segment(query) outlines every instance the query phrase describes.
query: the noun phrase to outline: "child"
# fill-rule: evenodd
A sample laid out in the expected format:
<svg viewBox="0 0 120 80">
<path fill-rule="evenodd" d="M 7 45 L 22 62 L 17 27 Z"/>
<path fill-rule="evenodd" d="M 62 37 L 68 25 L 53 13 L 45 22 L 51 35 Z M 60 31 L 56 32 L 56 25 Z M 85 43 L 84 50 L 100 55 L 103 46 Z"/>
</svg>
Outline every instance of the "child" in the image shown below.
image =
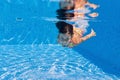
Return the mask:
<svg viewBox="0 0 120 80">
<path fill-rule="evenodd" d="M 61 21 L 60 21 L 56 23 L 56 25 L 59 31 L 58 39 L 58 43 L 62 44 L 62 46 L 67 47 L 73 47 L 78 44 L 79 44 L 84 41 L 96 35 L 96 34 L 92 28 L 91 33 L 87 34 L 89 35 L 83 36 L 84 31 L 82 29 L 74 27 L 74 26 L 65 22 Z"/>
<path fill-rule="evenodd" d="M 93 29 L 91 29 L 91 33 L 87 34 L 89 35 L 83 36 L 83 31 L 79 29 L 81 28 L 75 28 L 74 26 L 73 30 L 73 34 L 74 33 L 72 37 L 68 46 L 69 47 L 74 47 L 74 46 L 79 44 L 88 39 L 94 36 L 96 36 L 96 34 Z M 77 30 L 76 31 L 76 29 L 77 29 Z M 81 33 L 80 34 L 80 32 L 81 32 Z"/>
</svg>

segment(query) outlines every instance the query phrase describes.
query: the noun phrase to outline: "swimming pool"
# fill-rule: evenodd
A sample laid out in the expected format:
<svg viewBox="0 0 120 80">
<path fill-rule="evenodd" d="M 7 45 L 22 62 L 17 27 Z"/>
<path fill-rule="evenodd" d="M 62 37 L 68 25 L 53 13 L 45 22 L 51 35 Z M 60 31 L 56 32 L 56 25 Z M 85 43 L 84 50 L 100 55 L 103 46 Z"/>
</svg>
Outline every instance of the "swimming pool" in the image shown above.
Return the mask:
<svg viewBox="0 0 120 80">
<path fill-rule="evenodd" d="M 120 26 L 119 19 L 120 15 L 119 17 L 120 12 L 118 7 L 117 4 L 114 0 L 106 1 L 100 1 L 90 0 L 95 3 L 100 4 L 101 7 L 95 11 L 98 11 L 100 15 L 97 19 L 90 21 L 90 26 L 92 26 L 95 30 L 97 34 L 95 38 L 88 40 L 85 42 L 71 49 L 69 48 L 65 48 L 58 45 L 56 41 L 57 39 L 58 32 L 54 24 L 57 19 L 56 18 L 56 14 L 55 12 L 58 8 L 58 2 L 54 0 L 1 0 L 0 3 L 0 11 L 1 9 L 0 18 L 0 80 L 120 80 L 120 41 L 120 37 L 119 30 L 120 32 L 119 24 Z M 112 4 L 116 4 L 110 9 L 108 9 Z M 102 4 L 105 3 L 107 4 Z"/>
</svg>

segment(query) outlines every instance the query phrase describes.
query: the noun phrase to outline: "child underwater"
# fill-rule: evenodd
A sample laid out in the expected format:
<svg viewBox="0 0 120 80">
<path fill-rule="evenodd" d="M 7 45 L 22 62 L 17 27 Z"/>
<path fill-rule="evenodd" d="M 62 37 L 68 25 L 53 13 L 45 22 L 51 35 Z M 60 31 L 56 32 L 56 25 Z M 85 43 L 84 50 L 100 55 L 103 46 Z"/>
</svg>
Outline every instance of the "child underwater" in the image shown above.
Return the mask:
<svg viewBox="0 0 120 80">
<path fill-rule="evenodd" d="M 87 30 L 85 30 L 88 25 L 89 24 L 85 24 L 83 23 L 88 23 L 88 21 L 87 20 L 83 20 L 85 19 L 85 15 L 88 13 L 88 16 L 93 17 L 93 18 L 98 16 L 98 14 L 94 12 L 95 13 L 89 13 L 91 11 L 87 8 L 85 7 L 88 6 L 94 9 L 96 9 L 98 6 L 94 4 L 92 4 L 89 2 L 87 1 L 89 0 L 61 0 L 60 3 L 60 9 L 59 9 L 56 11 L 58 15 L 57 16 L 58 20 L 59 19 L 61 20 L 57 22 L 56 25 L 57 28 L 59 32 L 58 37 L 58 43 L 65 47 L 73 47 L 90 38 L 94 36 L 96 36 L 96 34 L 94 30 L 92 29 L 91 28 L 91 32 L 88 34 L 84 36 L 83 36 L 86 31 Z M 81 26 L 85 28 L 78 27 L 77 28 L 75 24 L 71 24 L 66 21 L 68 21 L 72 20 L 76 22 L 75 23 L 77 22 L 78 21 L 76 21 L 79 16 L 78 22 L 80 23 L 81 23 L 81 24 L 77 26 Z M 70 12 L 71 11 L 73 12 Z"/>
</svg>

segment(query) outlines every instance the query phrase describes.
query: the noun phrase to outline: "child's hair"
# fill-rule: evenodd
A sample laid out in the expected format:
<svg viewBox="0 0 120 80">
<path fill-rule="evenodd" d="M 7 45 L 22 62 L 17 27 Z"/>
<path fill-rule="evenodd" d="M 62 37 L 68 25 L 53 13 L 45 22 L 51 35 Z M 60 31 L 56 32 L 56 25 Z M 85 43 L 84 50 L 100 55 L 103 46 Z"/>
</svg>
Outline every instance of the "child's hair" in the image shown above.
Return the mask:
<svg viewBox="0 0 120 80">
<path fill-rule="evenodd" d="M 72 18 L 74 17 L 74 13 L 68 13 L 67 10 L 61 9 L 59 9 L 56 11 L 57 15 L 56 17 L 61 20 L 73 19 Z"/>
<path fill-rule="evenodd" d="M 59 32 L 59 33 L 63 33 L 63 34 L 67 33 L 71 35 L 72 37 L 73 33 L 73 26 L 72 25 L 67 23 L 63 21 L 60 21 L 56 23 L 56 27 L 58 28 Z"/>
</svg>

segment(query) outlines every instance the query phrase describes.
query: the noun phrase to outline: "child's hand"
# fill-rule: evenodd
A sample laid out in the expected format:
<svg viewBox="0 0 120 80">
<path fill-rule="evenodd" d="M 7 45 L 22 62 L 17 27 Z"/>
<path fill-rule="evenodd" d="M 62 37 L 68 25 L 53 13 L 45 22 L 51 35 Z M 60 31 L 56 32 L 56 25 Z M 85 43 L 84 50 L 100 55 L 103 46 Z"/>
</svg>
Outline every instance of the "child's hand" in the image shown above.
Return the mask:
<svg viewBox="0 0 120 80">
<path fill-rule="evenodd" d="M 91 33 L 89 33 L 93 36 L 96 36 L 96 34 L 94 30 L 92 29 L 91 28 Z"/>
<path fill-rule="evenodd" d="M 90 7 L 94 9 L 98 8 L 99 6 L 100 5 L 93 4 L 89 4 Z"/>
<path fill-rule="evenodd" d="M 88 15 L 91 17 L 93 17 L 93 18 L 98 16 L 99 14 L 95 12 Z"/>
</svg>

